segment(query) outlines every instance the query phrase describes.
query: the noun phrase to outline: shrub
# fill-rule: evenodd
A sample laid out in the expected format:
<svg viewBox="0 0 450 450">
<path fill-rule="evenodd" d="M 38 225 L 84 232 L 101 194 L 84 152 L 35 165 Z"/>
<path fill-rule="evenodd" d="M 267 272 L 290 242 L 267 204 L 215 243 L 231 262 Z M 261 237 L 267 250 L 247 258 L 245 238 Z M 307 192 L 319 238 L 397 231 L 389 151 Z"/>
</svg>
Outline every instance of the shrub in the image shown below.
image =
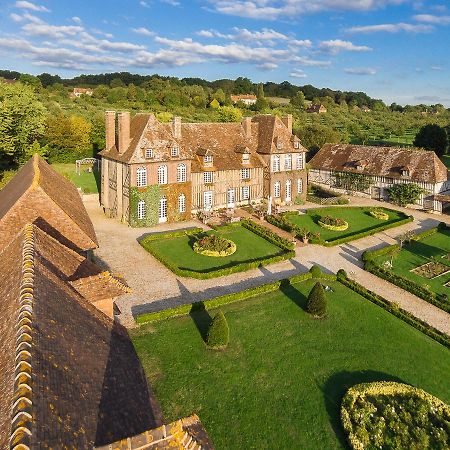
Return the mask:
<svg viewBox="0 0 450 450">
<path fill-rule="evenodd" d="M 308 297 L 307 306 L 307 311 L 315 317 L 321 318 L 325 316 L 326 312 L 326 301 L 325 292 L 321 283 L 317 282 L 312 289 Z"/>
<path fill-rule="evenodd" d="M 258 224 L 252 220 L 248 219 L 240 220 L 241 225 L 254 233 L 262 237 L 271 243 L 287 251 L 291 251 L 295 248 L 295 244 L 284 238 L 275 233 L 269 229 L 263 226 Z M 267 219 L 274 216 L 267 216 L 266 220 Z M 268 219 L 267 222 L 271 223 Z M 286 231 L 291 231 L 290 229 Z"/>
<path fill-rule="evenodd" d="M 389 215 L 383 211 L 382 211 L 378 209 L 375 209 L 368 212 L 373 217 L 380 220 L 389 220 Z"/>
<path fill-rule="evenodd" d="M 329 230 L 336 231 L 344 231 L 349 228 L 347 227 L 349 226 L 347 222 L 342 219 L 333 217 L 331 216 L 323 216 L 318 220 L 318 224 L 322 227 Z"/>
<path fill-rule="evenodd" d="M 320 278 L 322 274 L 322 272 L 321 268 L 317 265 L 313 265 L 310 269 L 309 271 L 311 274 L 313 278 Z"/>
<path fill-rule="evenodd" d="M 339 269 L 336 275 L 337 276 L 337 280 L 340 281 L 343 279 L 347 279 L 349 277 L 344 269 Z"/>
<path fill-rule="evenodd" d="M 221 237 L 213 234 L 199 238 L 193 245 L 193 250 L 197 253 L 207 256 L 218 257 L 223 257 L 232 255 L 236 251 L 236 247 L 235 243 L 230 240 Z"/>
<path fill-rule="evenodd" d="M 221 310 L 215 316 L 210 325 L 208 331 L 206 343 L 209 348 L 216 349 L 221 349 L 225 348 L 228 344 L 229 340 L 229 328 L 225 316 Z"/>
</svg>

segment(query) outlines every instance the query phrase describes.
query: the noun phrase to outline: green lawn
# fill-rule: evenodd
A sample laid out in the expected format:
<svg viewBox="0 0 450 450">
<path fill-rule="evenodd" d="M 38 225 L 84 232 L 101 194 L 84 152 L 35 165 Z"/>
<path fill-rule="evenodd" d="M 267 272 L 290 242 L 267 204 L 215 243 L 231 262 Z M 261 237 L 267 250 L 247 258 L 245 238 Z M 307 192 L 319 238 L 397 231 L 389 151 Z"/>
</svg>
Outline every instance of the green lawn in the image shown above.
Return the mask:
<svg viewBox="0 0 450 450">
<path fill-rule="evenodd" d="M 372 208 L 352 207 L 331 207 L 327 208 L 308 209 L 305 215 L 294 212 L 284 214 L 287 220 L 295 225 L 309 229 L 313 233 L 320 233 L 320 240 L 331 242 L 336 239 L 344 238 L 357 233 L 372 231 L 376 234 L 377 228 L 403 220 L 407 217 L 401 212 L 384 208 L 381 209 L 389 215 L 389 220 L 385 221 L 374 218 L 368 213 Z M 350 225 L 346 231 L 335 231 L 324 229 L 317 223 L 320 217 L 326 215 L 343 219 Z"/>
<path fill-rule="evenodd" d="M 220 227 L 214 233 L 231 240 L 236 244 L 237 248 L 235 253 L 226 257 L 213 257 L 201 255 L 193 251 L 192 246 L 195 241 L 195 237 L 186 235 L 180 237 L 164 238 L 156 240 L 145 241 L 141 242 L 144 248 L 156 256 L 169 267 L 175 267 L 182 270 L 188 270 L 199 273 L 206 273 L 232 267 L 238 264 L 267 259 L 274 256 L 283 255 L 285 251 L 249 230 L 240 225 L 232 225 Z"/>
<path fill-rule="evenodd" d="M 421 285 L 429 285 L 432 291 L 438 294 L 448 294 L 450 297 L 450 288 L 443 285 L 450 280 L 450 273 L 444 274 L 433 279 L 428 279 L 411 272 L 410 271 L 415 268 L 430 261 L 436 261 L 445 265 L 450 269 L 450 259 L 446 256 L 450 254 L 450 230 L 439 230 L 438 232 L 419 241 L 414 241 L 408 244 L 405 244 L 399 254 L 394 257 L 392 271 Z M 375 264 L 381 265 L 386 261 L 391 261 L 391 256 L 385 255 L 374 259 Z"/>
<path fill-rule="evenodd" d="M 381 380 L 394 380 L 409 383 L 430 392 L 448 403 L 450 399 L 450 355 L 447 349 L 337 282 L 327 282 L 335 291 L 328 294 L 328 319 L 314 320 L 305 312 L 306 296 L 314 282 L 310 280 L 259 297 L 222 307 L 230 327 L 230 346 L 223 352 L 208 350 L 203 343 L 202 335 L 210 318 L 206 311 L 145 326 L 132 332 L 132 338 L 149 380 L 162 407 L 166 422 L 194 413 L 199 415 L 217 449 L 334 449 L 346 447 L 339 419 L 340 401 L 347 388 L 357 383 Z"/>
<path fill-rule="evenodd" d="M 76 168 L 75 163 L 56 163 L 51 165 L 55 170 L 67 178 L 71 181 L 86 194 L 99 192 L 100 175 L 98 171 L 94 171 L 90 173 L 87 170 L 88 166 L 82 166 L 80 172 L 80 176 L 76 172 Z"/>
</svg>

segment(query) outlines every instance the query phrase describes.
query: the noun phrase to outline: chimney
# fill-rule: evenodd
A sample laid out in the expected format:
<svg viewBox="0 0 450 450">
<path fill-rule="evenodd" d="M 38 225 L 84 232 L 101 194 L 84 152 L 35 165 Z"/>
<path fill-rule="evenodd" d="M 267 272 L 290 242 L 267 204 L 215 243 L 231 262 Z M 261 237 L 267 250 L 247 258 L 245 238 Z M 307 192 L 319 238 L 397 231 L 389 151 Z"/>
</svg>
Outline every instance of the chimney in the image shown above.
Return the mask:
<svg viewBox="0 0 450 450">
<path fill-rule="evenodd" d="M 115 144 L 115 117 L 116 115 L 115 111 L 106 111 L 105 114 L 105 146 L 106 150 L 110 150 Z"/>
<path fill-rule="evenodd" d="M 130 143 L 130 112 L 119 112 L 118 115 L 118 150 L 120 154 L 124 153 L 128 147 Z"/>
<path fill-rule="evenodd" d="M 172 133 L 174 138 L 176 139 L 180 139 L 181 137 L 181 117 L 174 117 L 172 123 Z"/>
<path fill-rule="evenodd" d="M 251 133 L 251 128 L 252 118 L 250 117 L 243 117 L 242 120 L 242 125 L 244 132 L 245 137 L 248 139 L 250 139 L 252 134 Z"/>
<path fill-rule="evenodd" d="M 284 124 L 288 129 L 290 133 L 292 133 L 293 127 L 293 118 L 292 114 L 288 114 L 288 115 L 282 117 L 282 121 Z"/>
</svg>

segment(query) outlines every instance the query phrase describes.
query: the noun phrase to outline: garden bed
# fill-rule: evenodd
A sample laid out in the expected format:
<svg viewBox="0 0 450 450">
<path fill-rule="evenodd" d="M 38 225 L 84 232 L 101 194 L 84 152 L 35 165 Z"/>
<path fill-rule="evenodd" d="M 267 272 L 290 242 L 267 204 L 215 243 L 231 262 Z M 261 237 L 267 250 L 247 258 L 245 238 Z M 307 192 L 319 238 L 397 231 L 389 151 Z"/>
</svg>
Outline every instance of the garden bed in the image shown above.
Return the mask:
<svg viewBox="0 0 450 450">
<path fill-rule="evenodd" d="M 422 277 L 429 279 L 433 279 L 450 272 L 450 267 L 446 265 L 436 261 L 430 261 L 415 268 L 410 270 L 411 272 Z"/>
</svg>

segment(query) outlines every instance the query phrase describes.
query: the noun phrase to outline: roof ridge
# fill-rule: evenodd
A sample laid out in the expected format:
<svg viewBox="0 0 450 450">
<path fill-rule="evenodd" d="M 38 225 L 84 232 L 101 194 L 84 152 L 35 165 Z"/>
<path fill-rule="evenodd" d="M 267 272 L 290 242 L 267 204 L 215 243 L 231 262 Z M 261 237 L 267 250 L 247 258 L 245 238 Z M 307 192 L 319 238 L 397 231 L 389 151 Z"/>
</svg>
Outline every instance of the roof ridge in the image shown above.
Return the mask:
<svg viewBox="0 0 450 450">
<path fill-rule="evenodd" d="M 78 281 L 93 279 L 97 279 L 98 278 L 100 279 L 105 278 L 109 280 L 113 283 L 117 285 L 118 287 L 119 288 L 127 293 L 131 293 L 132 289 L 127 285 L 121 281 L 118 277 L 114 276 L 111 272 L 107 271 L 104 271 L 97 274 L 91 275 L 90 276 L 77 278 L 77 279 L 70 282 L 71 284 L 75 284 L 76 285 Z"/>
<path fill-rule="evenodd" d="M 35 252 L 34 229 L 32 224 L 27 224 L 23 230 L 22 275 L 20 284 L 19 313 L 17 320 L 17 329 L 14 390 L 13 398 L 14 402 L 11 413 L 11 425 L 10 446 L 11 450 L 18 449 L 24 450 L 29 449 L 31 445 L 32 425 L 33 421 L 32 410 L 32 368 L 31 354 L 33 306 L 34 298 L 34 280 Z"/>
<path fill-rule="evenodd" d="M 32 182 L 30 188 L 32 189 L 37 187 L 40 183 L 41 178 L 41 174 L 39 166 L 39 156 L 36 152 L 33 156 L 33 164 L 34 174 Z"/>
</svg>

